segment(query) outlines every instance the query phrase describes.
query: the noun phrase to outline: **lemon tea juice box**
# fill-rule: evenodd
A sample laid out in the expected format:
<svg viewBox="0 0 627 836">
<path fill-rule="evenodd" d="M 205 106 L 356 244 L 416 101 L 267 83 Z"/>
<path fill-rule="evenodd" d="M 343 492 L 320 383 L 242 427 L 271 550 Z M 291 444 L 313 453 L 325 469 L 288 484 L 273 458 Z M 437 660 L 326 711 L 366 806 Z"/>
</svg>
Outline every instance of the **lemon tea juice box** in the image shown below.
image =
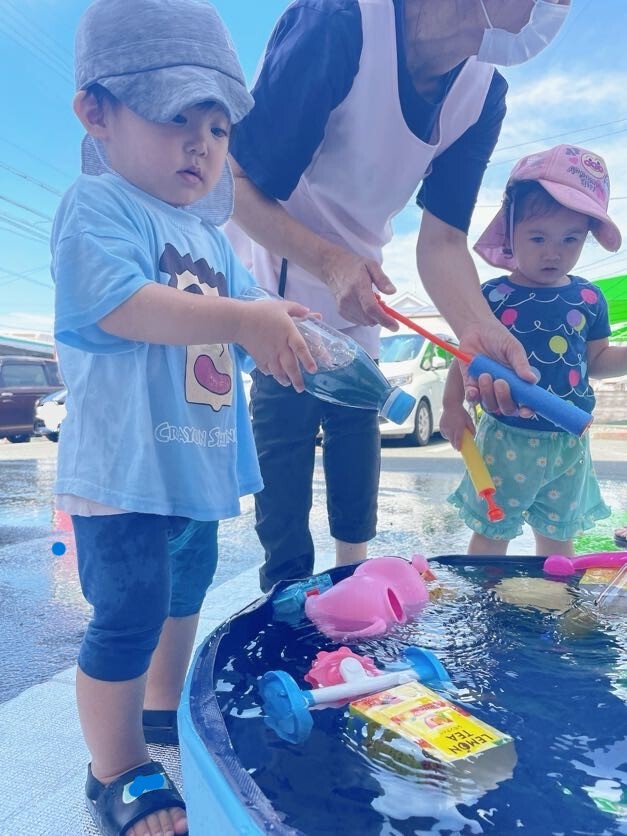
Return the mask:
<svg viewBox="0 0 627 836">
<path fill-rule="evenodd" d="M 455 704 L 418 682 L 411 682 L 353 701 L 349 708 L 351 715 L 359 718 L 370 727 L 379 728 L 384 732 L 384 738 L 401 737 L 418 747 L 424 755 L 446 764 L 473 758 L 488 751 L 509 744 L 513 750 L 513 741 L 511 737 L 469 714 L 465 709 Z"/>
</svg>

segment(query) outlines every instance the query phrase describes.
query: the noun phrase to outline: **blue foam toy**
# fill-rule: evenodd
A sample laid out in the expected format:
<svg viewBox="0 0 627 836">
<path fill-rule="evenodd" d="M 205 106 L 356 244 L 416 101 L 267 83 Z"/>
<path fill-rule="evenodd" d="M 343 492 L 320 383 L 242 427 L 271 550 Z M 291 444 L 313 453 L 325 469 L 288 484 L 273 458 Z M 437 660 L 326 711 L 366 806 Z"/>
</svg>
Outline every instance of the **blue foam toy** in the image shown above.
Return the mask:
<svg viewBox="0 0 627 836">
<path fill-rule="evenodd" d="M 578 436 L 583 435 L 592 422 L 592 416 L 584 410 L 535 384 L 523 380 L 516 375 L 514 371 L 483 355 L 476 355 L 469 364 L 468 371 L 474 378 L 478 378 L 481 373 L 488 373 L 495 379 L 504 379 L 509 385 L 513 400 L 521 406 L 526 406 L 564 430 Z"/>
</svg>

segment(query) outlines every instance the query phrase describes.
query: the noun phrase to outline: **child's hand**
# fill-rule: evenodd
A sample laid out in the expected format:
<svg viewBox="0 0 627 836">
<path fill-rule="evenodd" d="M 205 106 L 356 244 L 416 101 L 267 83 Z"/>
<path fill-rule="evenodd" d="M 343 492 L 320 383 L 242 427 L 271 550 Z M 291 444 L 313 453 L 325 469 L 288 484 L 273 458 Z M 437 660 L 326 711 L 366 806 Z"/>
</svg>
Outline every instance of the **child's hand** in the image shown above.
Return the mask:
<svg viewBox="0 0 627 836">
<path fill-rule="evenodd" d="M 468 429 L 473 436 L 475 435 L 475 427 L 471 415 L 462 405 L 452 407 L 444 407 L 439 426 L 440 433 L 446 438 L 456 450 L 460 450 L 462 442 L 464 430 Z"/>
<path fill-rule="evenodd" d="M 249 353 L 262 373 L 273 375 L 281 385 L 287 386 L 292 385 L 297 392 L 305 390 L 299 362 L 309 372 L 313 373 L 318 368 L 304 340 L 293 321 L 293 317 L 307 317 L 310 310 L 296 302 L 270 299 L 241 304 L 241 320 L 237 342 Z"/>
</svg>

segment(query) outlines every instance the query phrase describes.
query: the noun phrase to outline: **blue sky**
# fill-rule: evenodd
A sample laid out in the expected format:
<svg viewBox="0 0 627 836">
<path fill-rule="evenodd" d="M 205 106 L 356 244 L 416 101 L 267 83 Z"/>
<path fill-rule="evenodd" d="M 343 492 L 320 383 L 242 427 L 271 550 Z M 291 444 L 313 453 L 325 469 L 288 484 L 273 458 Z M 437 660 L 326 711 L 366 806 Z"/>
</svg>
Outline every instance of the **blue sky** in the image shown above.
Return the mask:
<svg viewBox="0 0 627 836">
<path fill-rule="evenodd" d="M 78 150 L 82 132 L 72 112 L 72 43 L 77 20 L 90 0 L 3 0 L 0 18 L 0 95 L 4 116 L 0 125 L 0 327 L 51 328 L 53 292 L 49 271 L 48 233 L 59 198 L 78 173 Z M 510 168 L 519 156 L 562 142 L 577 143 L 606 157 L 612 181 L 611 213 L 627 239 L 627 53 L 627 3 L 623 0 L 575 0 L 566 25 L 552 46 L 530 63 L 505 72 L 510 83 L 508 115 L 481 192 L 469 237 L 474 240 L 496 210 Z M 230 29 L 247 76 L 250 80 L 272 27 L 288 0 L 213 0 Z M 384 266 L 400 291 L 408 290 L 424 296 L 414 265 L 414 247 L 420 213 L 411 205 L 396 218 L 394 239 L 386 249 Z M 611 258 L 593 240 L 585 247 L 578 271 L 589 279 L 627 271 L 627 247 Z M 494 274 L 494 269 L 479 265 L 482 280 Z"/>
</svg>

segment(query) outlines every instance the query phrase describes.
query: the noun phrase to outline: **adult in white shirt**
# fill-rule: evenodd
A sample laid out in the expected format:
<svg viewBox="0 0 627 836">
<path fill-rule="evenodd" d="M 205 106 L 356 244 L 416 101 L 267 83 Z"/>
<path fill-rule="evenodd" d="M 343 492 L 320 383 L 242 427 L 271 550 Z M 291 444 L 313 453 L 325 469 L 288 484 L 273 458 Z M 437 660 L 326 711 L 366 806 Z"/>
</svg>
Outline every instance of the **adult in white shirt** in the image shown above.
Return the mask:
<svg viewBox="0 0 627 836">
<path fill-rule="evenodd" d="M 295 0 L 282 15 L 270 39 L 254 89 L 255 107 L 239 127 L 231 146 L 236 184 L 236 221 L 252 239 L 252 269 L 260 285 L 321 312 L 326 322 L 352 335 L 376 358 L 380 326 L 397 327 L 378 305 L 373 290 L 391 294 L 396 289 L 381 268 L 383 246 L 391 239 L 391 218 L 404 208 L 419 184 L 418 204 L 424 208 L 417 245 L 417 265 L 423 284 L 468 353 L 484 353 L 508 365 L 525 379 L 534 380 L 522 347 L 492 315 L 480 292 L 478 277 L 467 247 L 467 232 L 480 184 L 504 116 L 507 84 L 493 65 L 520 63 L 534 56 L 552 40 L 569 12 L 570 0 Z M 313 571 L 314 549 L 309 529 L 315 438 L 321 425 L 324 432 L 324 461 L 331 535 L 336 539 L 337 564 L 363 559 L 376 527 L 376 503 L 380 462 L 378 419 L 376 413 L 325 404 L 256 373 L 253 388 L 253 423 L 265 488 L 256 498 L 257 531 L 266 553 L 260 581 L 264 590 L 282 578 L 305 576 Z M 488 409 L 516 410 L 506 383 L 484 376 L 468 385 L 467 394 L 481 399 Z"/>
</svg>

